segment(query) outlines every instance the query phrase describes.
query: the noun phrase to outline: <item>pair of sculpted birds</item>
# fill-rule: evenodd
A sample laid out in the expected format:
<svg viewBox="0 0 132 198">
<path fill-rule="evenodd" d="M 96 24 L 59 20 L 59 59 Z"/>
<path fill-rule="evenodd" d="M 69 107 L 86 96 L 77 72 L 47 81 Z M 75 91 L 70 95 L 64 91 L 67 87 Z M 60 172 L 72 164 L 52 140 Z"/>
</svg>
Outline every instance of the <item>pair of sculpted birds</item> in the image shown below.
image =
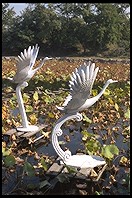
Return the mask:
<svg viewBox="0 0 132 198">
<path fill-rule="evenodd" d="M 80 66 L 80 67 L 75 69 L 75 73 L 74 71 L 71 76 L 71 80 L 69 82 L 69 88 L 70 86 L 69 94 L 62 106 L 63 107 L 57 107 L 60 111 L 66 114 L 70 114 L 82 111 L 88 108 L 94 104 L 101 97 L 108 85 L 112 83 L 117 82 L 116 80 L 109 79 L 105 84 L 100 93 L 94 97 L 90 97 L 93 85 L 97 75 L 99 68 L 100 67 L 95 68 L 95 64 L 90 61 L 81 65 Z M 12 78 L 8 78 L 13 82 L 20 86 L 22 86 L 25 82 L 26 84 L 24 87 L 28 85 L 27 81 L 29 81 L 38 70 L 42 67 L 45 62 L 46 61 L 52 59 L 52 58 L 45 57 L 39 66 L 35 69 L 33 69 L 33 67 L 36 61 L 39 50 L 39 48 L 37 44 L 35 45 L 37 46 L 33 47 L 29 46 L 28 49 L 24 49 L 24 53 L 23 51 L 19 57 L 18 55 L 17 70 L 15 76 L 11 79 Z"/>
<path fill-rule="evenodd" d="M 64 122 L 69 119 L 78 118 L 78 114 L 81 119 L 79 112 L 84 110 L 88 108 L 94 104 L 102 95 L 110 83 L 118 82 L 114 80 L 109 79 L 104 86 L 99 94 L 94 97 L 90 97 L 94 81 L 95 81 L 99 68 L 95 68 L 95 63 L 91 63 L 90 61 L 79 66 L 71 75 L 71 79 L 69 82 L 70 89 L 69 92 L 70 92 L 62 106 L 63 107 L 56 107 L 65 115 L 59 119 L 54 128 L 52 134 L 52 143 L 55 150 L 59 156 L 62 160 L 62 162 L 70 166 L 82 168 L 94 167 L 102 165 L 106 163 L 103 158 L 98 157 L 100 156 L 78 155 L 72 155 L 69 150 L 63 151 L 60 146 L 58 140 L 57 136 L 62 135 L 61 127 Z M 36 126 L 29 126 L 28 123 L 21 95 L 20 88 L 28 86 L 27 81 L 31 79 L 36 72 L 42 67 L 46 60 L 53 59 L 51 58 L 45 57 L 38 67 L 35 69 L 33 69 L 39 50 L 37 43 L 35 47 L 29 46 L 27 50 L 25 49 L 18 58 L 17 69 L 15 76 L 11 79 L 9 78 L 12 82 L 16 83 L 16 93 L 18 101 L 18 104 L 22 119 L 23 126 L 22 131 L 29 131 L 30 128 L 31 132 L 33 129 L 37 130 Z M 21 130 L 21 127 L 18 129 Z"/>
</svg>

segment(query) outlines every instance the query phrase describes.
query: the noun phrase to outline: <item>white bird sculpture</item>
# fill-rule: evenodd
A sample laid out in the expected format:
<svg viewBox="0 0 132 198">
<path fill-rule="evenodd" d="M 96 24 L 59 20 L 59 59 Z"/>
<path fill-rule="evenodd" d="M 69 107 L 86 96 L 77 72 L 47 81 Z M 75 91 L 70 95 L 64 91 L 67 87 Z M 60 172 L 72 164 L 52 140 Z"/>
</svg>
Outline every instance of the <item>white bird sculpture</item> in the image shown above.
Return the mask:
<svg viewBox="0 0 132 198">
<path fill-rule="evenodd" d="M 78 68 L 75 69 L 75 73 L 74 71 L 71 76 L 71 80 L 69 82 L 70 89 L 70 93 L 67 97 L 65 101 L 62 106 L 63 107 L 59 107 L 57 106 L 58 109 L 66 114 L 70 114 L 85 110 L 86 109 L 93 105 L 102 95 L 103 94 L 110 83 L 118 82 L 118 81 L 110 79 L 108 80 L 104 86 L 99 94 L 94 97 L 90 97 L 90 96 L 92 89 L 99 67 L 98 66 L 95 70 L 95 63 L 91 63 L 91 61 L 89 61 L 87 65 L 87 63 L 85 63 Z"/>
<path fill-rule="evenodd" d="M 64 164 L 75 167 L 84 168 L 93 168 L 97 166 L 105 165 L 106 163 L 104 159 L 102 157 L 94 155 L 92 156 L 83 154 L 81 155 L 72 155 L 70 150 L 63 151 L 59 144 L 58 137 L 59 136 L 61 136 L 63 132 L 61 128 L 64 123 L 69 120 L 74 118 L 78 121 L 82 121 L 82 116 L 79 112 L 84 110 L 91 106 L 101 97 L 105 90 L 108 86 L 111 83 L 118 82 L 115 80 L 109 79 L 106 83 L 103 88 L 99 94 L 95 96 L 90 98 L 90 96 L 94 81 L 95 81 L 99 67 L 95 68 L 95 63 L 91 63 L 90 61 L 87 63 L 85 63 L 81 65 L 78 69 L 76 68 L 75 72 L 73 72 L 71 76 L 71 80 L 69 82 L 70 89 L 70 93 L 63 104 L 62 107 L 56 107 L 65 114 L 61 117 L 56 123 L 53 129 L 52 134 L 52 144 L 57 154 L 58 154 L 62 161 L 59 161 L 63 164 Z"/>
<path fill-rule="evenodd" d="M 51 58 L 45 57 L 38 67 L 34 69 L 33 68 L 34 65 L 38 54 L 39 50 L 38 44 L 36 44 L 34 48 L 34 45 L 33 47 L 29 46 L 27 50 L 25 48 L 23 53 L 22 51 L 20 56 L 18 56 L 17 69 L 15 76 L 12 78 L 7 78 L 11 81 L 16 84 L 17 84 L 16 89 L 16 93 L 19 109 L 21 115 L 22 121 L 22 126 L 17 128 L 18 131 L 23 131 L 25 132 L 30 131 L 34 131 L 38 130 L 38 127 L 33 125 L 28 125 L 28 122 L 25 109 L 24 106 L 21 92 L 21 88 L 24 87 L 28 86 L 28 85 L 27 81 L 31 79 L 36 72 L 41 68 L 46 60 L 53 59 Z"/>
<path fill-rule="evenodd" d="M 35 47 L 33 46 L 34 47 L 29 46 L 27 50 L 25 49 L 24 48 L 24 52 L 21 52 L 21 56 L 18 56 L 17 70 L 15 76 L 12 78 L 8 78 L 8 79 L 17 84 L 23 84 L 21 83 L 26 82 L 33 77 L 33 76 L 43 65 L 46 60 L 53 59 L 51 58 L 45 57 L 42 62 L 37 68 L 33 69 L 33 67 L 35 63 L 39 50 L 38 44 L 37 43 Z"/>
</svg>

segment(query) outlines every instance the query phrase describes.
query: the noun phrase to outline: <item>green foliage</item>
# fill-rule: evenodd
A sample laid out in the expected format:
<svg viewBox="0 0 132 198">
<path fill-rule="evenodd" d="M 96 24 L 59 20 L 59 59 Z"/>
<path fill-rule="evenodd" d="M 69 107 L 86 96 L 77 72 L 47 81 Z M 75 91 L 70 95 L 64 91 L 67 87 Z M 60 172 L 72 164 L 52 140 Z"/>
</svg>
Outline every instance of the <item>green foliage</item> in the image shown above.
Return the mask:
<svg viewBox="0 0 132 198">
<path fill-rule="evenodd" d="M 90 154 L 96 154 L 97 151 L 100 150 L 100 146 L 101 146 L 99 142 L 100 141 L 95 140 L 97 139 L 92 139 L 92 138 L 88 140 L 85 144 L 85 148 L 87 153 Z"/>
<path fill-rule="evenodd" d="M 23 98 L 23 102 L 26 103 L 28 102 L 30 97 L 25 93 L 24 93 L 22 97 Z"/>
<path fill-rule="evenodd" d="M 115 108 L 118 112 L 119 108 L 119 107 L 117 103 L 115 103 Z"/>
<path fill-rule="evenodd" d="M 92 134 L 85 130 L 84 130 L 81 132 L 83 136 L 82 137 L 83 142 L 84 140 L 85 149 L 88 154 L 95 154 L 100 150 L 101 146 L 100 142 L 98 141 L 95 134 Z"/>
<path fill-rule="evenodd" d="M 130 117 L 130 109 L 128 108 L 126 112 L 124 114 L 125 118 L 129 119 Z"/>
<path fill-rule="evenodd" d="M 65 166 L 70 174 L 74 173 L 78 173 L 77 172 L 76 168 L 65 165 Z"/>
<path fill-rule="evenodd" d="M 86 113 L 82 113 L 83 117 L 83 121 L 87 122 L 88 123 L 92 123 L 92 120 L 88 118 L 85 114 Z"/>
<path fill-rule="evenodd" d="M 13 20 L 15 16 L 15 11 L 13 11 L 13 8 L 9 8 L 9 4 L 7 3 L 2 3 L 2 33 L 4 33 L 8 31 L 8 27 L 9 29 L 13 23 Z"/>
<path fill-rule="evenodd" d="M 95 191 L 95 195 L 103 195 L 103 192 L 101 192 Z"/>
<path fill-rule="evenodd" d="M 130 112 L 130 83 L 129 79 L 130 65 L 121 63 L 102 63 L 98 62 L 99 67 L 105 72 L 99 72 L 98 78 L 100 82 L 94 85 L 93 95 L 96 95 L 102 88 L 104 81 L 107 80 L 108 74 L 110 78 L 119 80 L 117 84 L 110 85 L 107 94 L 102 96 L 98 102 L 94 106 L 83 112 L 83 119 L 81 123 L 72 122 L 67 125 L 70 133 L 69 138 L 73 138 L 77 135 L 76 130 L 81 131 L 82 141 L 76 149 L 78 149 L 83 144 L 85 150 L 82 151 L 88 154 L 92 154 L 101 156 L 106 159 L 108 167 L 105 171 L 105 182 L 100 181 L 100 186 L 102 190 L 97 189 L 96 191 L 92 190 L 92 194 L 102 195 L 103 194 L 122 194 L 126 192 L 126 194 L 130 192 L 129 168 L 130 128 L 129 124 Z M 37 90 L 32 94 L 26 92 L 27 88 L 25 88 L 24 101 L 25 99 L 25 107 L 29 113 L 29 120 L 31 124 L 39 123 L 38 118 L 42 118 L 42 122 L 48 125 L 41 133 L 45 136 L 41 140 L 37 140 L 32 146 L 30 144 L 25 146 L 25 141 L 21 141 L 19 145 L 17 141 L 18 139 L 15 134 L 11 135 L 7 145 L 5 143 L 2 145 L 3 163 L 4 170 L 8 171 L 17 171 L 19 167 L 24 168 L 23 174 L 19 175 L 22 180 L 22 185 L 19 189 L 23 187 L 23 176 L 29 179 L 33 179 L 27 177 L 34 176 L 37 180 L 42 174 L 42 178 L 47 170 L 50 157 L 46 155 L 46 159 L 42 156 L 41 152 L 36 152 L 38 148 L 40 148 L 43 144 L 44 147 L 51 143 L 51 133 L 54 122 L 59 119 L 61 115 L 56 106 L 62 104 L 68 93 L 67 87 L 67 82 L 69 78 L 69 74 L 76 66 L 80 64 L 80 61 L 54 60 L 48 67 L 45 73 L 45 67 L 31 80 L 28 86 L 29 90 L 34 90 L 37 85 Z M 15 115 L 11 118 L 10 110 L 16 108 L 17 104 L 16 95 L 11 87 L 3 87 L 2 92 L 2 128 L 3 138 L 5 132 L 15 126 L 20 126 L 21 123 L 20 116 Z M 34 185 L 29 180 L 29 184 L 25 187 L 32 189 L 39 186 L 39 193 L 44 194 L 55 187 L 57 182 L 64 183 L 69 181 L 69 179 L 63 175 L 59 174 L 58 178 L 54 178 L 49 180 L 45 178 L 43 181 Z M 2 76 L 7 77 L 10 72 L 14 69 L 14 61 L 2 61 L 4 65 L 2 72 Z M 35 166 L 25 160 L 26 156 L 31 157 L 31 161 L 35 159 Z M 64 141 L 59 140 L 59 144 L 63 147 L 67 147 L 67 143 L 64 138 Z M 75 169 L 67 167 L 69 174 L 76 173 Z M 116 160 L 116 159 L 121 156 L 120 160 Z M 88 187 L 86 190 L 90 194 Z M 71 123 L 74 125 L 70 128 Z M 28 189 L 24 189 L 24 193 Z M 33 194 L 37 193 L 33 190 Z M 34 152 L 35 149 L 36 155 Z"/>
<path fill-rule="evenodd" d="M 119 154 L 119 150 L 117 146 L 115 145 L 105 145 L 102 149 L 102 155 L 110 160 L 112 160 L 114 157 L 114 155 L 118 155 Z"/>
<path fill-rule="evenodd" d="M 42 52 L 40 49 L 40 54 L 46 53 L 52 55 L 66 55 L 76 53 L 91 54 L 96 55 L 97 53 L 101 53 L 106 56 L 129 56 L 130 46 L 130 19 L 129 14 L 125 12 L 129 5 L 130 4 L 100 3 L 62 3 L 48 4 L 42 3 L 36 4 L 29 4 L 20 16 L 16 16 L 13 8 L 9 9 L 9 4 L 3 2 L 2 7 L 2 44 L 3 49 L 2 50 L 3 54 L 10 55 L 16 54 L 24 48 L 34 43 L 38 43 L 43 50 Z M 13 42 L 15 39 L 15 43 Z"/>
<path fill-rule="evenodd" d="M 82 136 L 83 134 L 82 140 L 84 141 L 88 140 L 86 139 L 92 137 L 92 134 L 90 132 L 89 134 L 87 130 L 83 130 L 82 132 L 81 130 Z"/>
<path fill-rule="evenodd" d="M 8 149 L 4 147 L 2 147 L 2 152 L 3 156 L 7 156 L 11 154 L 11 151 Z"/>
<path fill-rule="evenodd" d="M 38 97 L 38 92 L 36 90 L 35 93 L 33 95 L 33 99 L 36 101 L 38 101 L 39 95 Z"/>
<path fill-rule="evenodd" d="M 46 163 L 43 157 L 42 157 L 40 162 L 44 170 L 47 171 L 47 167 L 48 168 Z"/>
<path fill-rule="evenodd" d="M 23 169 L 26 173 L 27 175 L 32 177 L 33 176 L 35 175 L 35 170 L 33 166 L 31 165 L 32 164 L 26 161 L 23 167 Z"/>
<path fill-rule="evenodd" d="M 12 155 L 7 155 L 4 159 L 5 166 L 10 167 L 14 166 L 16 161 L 14 156 Z"/>
<path fill-rule="evenodd" d="M 96 89 L 92 89 L 92 95 L 94 96 L 98 95 L 98 90 Z"/>
<path fill-rule="evenodd" d="M 33 112 L 33 107 L 30 105 L 26 105 L 26 112 Z"/>
<path fill-rule="evenodd" d="M 55 100 L 53 98 L 47 95 L 44 99 L 44 101 L 47 103 L 45 104 L 49 104 L 53 102 Z"/>
<path fill-rule="evenodd" d="M 106 97 L 110 95 L 110 90 L 107 88 L 104 93 L 105 98 Z"/>
</svg>

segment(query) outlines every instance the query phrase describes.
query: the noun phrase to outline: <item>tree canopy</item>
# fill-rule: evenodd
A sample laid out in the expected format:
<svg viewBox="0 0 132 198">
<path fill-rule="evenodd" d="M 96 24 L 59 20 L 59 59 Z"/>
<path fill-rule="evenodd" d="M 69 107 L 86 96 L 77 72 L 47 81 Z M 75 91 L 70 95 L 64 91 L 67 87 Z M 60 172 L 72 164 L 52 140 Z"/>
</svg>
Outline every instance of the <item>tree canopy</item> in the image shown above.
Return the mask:
<svg viewBox="0 0 132 198">
<path fill-rule="evenodd" d="M 103 56 L 129 56 L 130 44 L 130 20 L 129 13 L 125 12 L 130 5 L 126 3 L 119 4 L 115 3 L 28 3 L 27 8 L 22 11 L 20 16 L 15 14 L 14 8 L 9 8 L 9 3 L 2 3 L 2 55 L 17 55 L 22 50 L 30 45 L 39 44 L 40 48 L 40 55 L 44 56 L 49 55 L 53 56 L 57 56 L 88 55 L 97 55 L 101 54 Z"/>
</svg>

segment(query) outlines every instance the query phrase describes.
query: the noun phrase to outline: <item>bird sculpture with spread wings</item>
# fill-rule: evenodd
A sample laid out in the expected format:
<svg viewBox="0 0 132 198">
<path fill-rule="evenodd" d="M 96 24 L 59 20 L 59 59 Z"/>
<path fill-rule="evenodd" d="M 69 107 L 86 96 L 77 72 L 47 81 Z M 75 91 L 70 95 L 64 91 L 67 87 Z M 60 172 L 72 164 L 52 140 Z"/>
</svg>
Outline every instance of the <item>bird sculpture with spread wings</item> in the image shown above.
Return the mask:
<svg viewBox="0 0 132 198">
<path fill-rule="evenodd" d="M 31 79 L 36 72 L 41 68 L 46 60 L 53 59 L 51 58 L 45 57 L 38 67 L 34 69 L 33 70 L 33 65 L 34 67 L 38 55 L 39 49 L 38 44 L 36 44 L 34 48 L 34 45 L 33 47 L 29 46 L 28 49 L 24 49 L 24 51 L 23 53 L 22 51 L 20 56 L 18 56 L 17 69 L 16 73 L 13 78 L 7 78 L 11 81 L 16 84 L 16 95 L 18 103 L 18 105 L 22 120 L 22 126 L 18 127 L 17 128 L 18 131 L 23 131 L 25 132 L 30 131 L 34 131 L 38 130 L 38 127 L 33 125 L 29 125 L 28 122 L 26 112 L 24 106 L 21 91 L 22 86 L 23 88 L 28 86 L 28 82 L 27 81 Z"/>
<path fill-rule="evenodd" d="M 80 66 L 80 67 L 75 69 L 75 73 L 74 71 L 71 76 L 71 80 L 69 82 L 70 89 L 70 93 L 67 97 L 65 101 L 62 106 L 63 107 L 57 107 L 59 110 L 67 114 L 75 113 L 86 109 L 93 105 L 102 95 L 110 83 L 118 82 L 115 80 L 109 79 L 104 86 L 101 91 L 98 95 L 94 97 L 90 97 L 93 85 L 97 75 L 99 68 L 100 67 L 96 67 L 95 69 L 95 63 L 91 63 L 91 61 L 87 62 L 89 63 L 85 63 Z"/>
<path fill-rule="evenodd" d="M 8 78 L 8 79 L 17 84 L 23 84 L 21 83 L 26 82 L 33 77 L 33 76 L 38 70 L 39 69 L 41 68 L 46 60 L 53 59 L 51 58 L 45 57 L 40 65 L 35 69 L 33 69 L 33 67 L 35 63 L 39 50 L 38 44 L 36 44 L 34 48 L 34 45 L 33 47 L 29 46 L 27 50 L 25 48 L 23 53 L 22 51 L 20 56 L 18 56 L 17 69 L 15 76 L 12 78 Z"/>
<path fill-rule="evenodd" d="M 63 107 L 57 107 L 60 111 L 64 113 L 64 114 L 56 123 L 53 129 L 52 134 L 52 144 L 57 154 L 58 154 L 62 161 L 59 161 L 63 164 L 70 166 L 82 168 L 93 168 L 97 166 L 105 165 L 106 163 L 104 159 L 102 157 L 94 155 L 88 155 L 84 154 L 80 155 L 72 155 L 71 151 L 68 149 L 65 151 L 60 147 L 58 139 L 58 136 L 61 136 L 63 132 L 61 128 L 63 124 L 67 121 L 73 119 L 77 119 L 75 120 L 80 121 L 82 120 L 82 116 L 79 112 L 84 110 L 88 108 L 98 101 L 110 83 L 118 82 L 115 80 L 109 79 L 105 84 L 100 93 L 94 97 L 90 97 L 93 85 L 97 75 L 99 69 L 97 66 L 95 69 L 95 63 L 91 63 L 91 61 L 88 62 L 83 64 L 78 68 L 75 69 L 75 73 L 74 71 L 71 76 L 71 80 L 69 82 L 70 89 L 70 93 L 65 100 L 65 101 L 62 106 Z"/>
</svg>

